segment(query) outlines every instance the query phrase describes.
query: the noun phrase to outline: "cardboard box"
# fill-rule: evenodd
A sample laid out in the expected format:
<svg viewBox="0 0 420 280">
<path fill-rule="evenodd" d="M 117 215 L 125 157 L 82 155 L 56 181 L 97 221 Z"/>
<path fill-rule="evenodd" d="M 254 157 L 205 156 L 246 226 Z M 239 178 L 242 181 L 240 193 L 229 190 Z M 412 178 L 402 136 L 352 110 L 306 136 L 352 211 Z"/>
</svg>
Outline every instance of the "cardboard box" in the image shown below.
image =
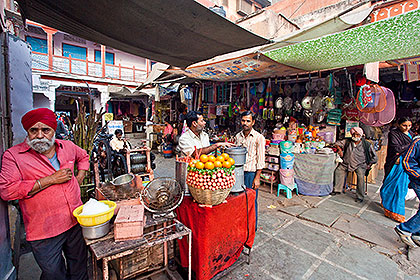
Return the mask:
<svg viewBox="0 0 420 280">
<path fill-rule="evenodd" d="M 140 239 L 143 235 L 144 221 L 145 221 L 144 214 L 144 207 L 141 203 L 141 205 L 124 205 L 120 207 L 119 211 L 114 223 L 114 237 L 115 241 L 120 241 Z"/>
</svg>

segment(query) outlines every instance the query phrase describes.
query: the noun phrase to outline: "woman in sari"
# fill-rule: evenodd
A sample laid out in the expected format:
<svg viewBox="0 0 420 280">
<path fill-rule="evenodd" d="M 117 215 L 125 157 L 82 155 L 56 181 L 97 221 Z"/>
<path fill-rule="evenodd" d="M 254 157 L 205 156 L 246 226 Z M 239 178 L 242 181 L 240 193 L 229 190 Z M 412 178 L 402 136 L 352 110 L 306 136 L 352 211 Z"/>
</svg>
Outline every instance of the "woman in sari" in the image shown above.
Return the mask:
<svg viewBox="0 0 420 280">
<path fill-rule="evenodd" d="M 412 137 L 409 131 L 412 125 L 411 121 L 407 118 L 402 118 L 397 122 L 397 127 L 390 130 L 388 137 L 388 146 L 385 166 L 384 167 L 385 175 L 382 187 L 381 188 L 380 193 L 384 210 L 386 216 L 398 222 L 405 222 L 405 197 L 407 193 L 409 181 L 408 177 L 400 163 L 402 157 L 408 148 L 412 140 Z"/>
</svg>

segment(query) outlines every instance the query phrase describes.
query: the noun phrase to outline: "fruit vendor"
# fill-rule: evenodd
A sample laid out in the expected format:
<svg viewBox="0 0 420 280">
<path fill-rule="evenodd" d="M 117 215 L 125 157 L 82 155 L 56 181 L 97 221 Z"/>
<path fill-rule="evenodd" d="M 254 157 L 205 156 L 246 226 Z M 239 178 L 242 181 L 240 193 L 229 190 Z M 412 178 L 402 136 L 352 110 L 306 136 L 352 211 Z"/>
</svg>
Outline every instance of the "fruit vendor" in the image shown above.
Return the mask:
<svg viewBox="0 0 420 280">
<path fill-rule="evenodd" d="M 70 141 L 54 139 L 57 123 L 54 112 L 46 108 L 40 108 L 28 112 L 22 117 L 21 122 L 27 133 L 25 141 L 12 147 L 4 152 L 2 162 L 2 168 L 0 174 L 0 197 L 5 200 L 18 200 L 22 213 L 26 231 L 26 238 L 30 244 L 35 258 L 42 271 L 41 279 L 87 279 L 87 250 L 82 234 L 81 228 L 72 214 L 73 210 L 82 204 L 80 197 L 80 185 L 89 167 L 89 158 L 86 152 Z M 75 163 L 79 171 L 77 175 L 73 175 Z"/>
<path fill-rule="evenodd" d="M 257 230 L 258 210 L 258 205 L 257 201 L 258 197 L 258 189 L 260 185 L 260 177 L 262 169 L 265 167 L 265 140 L 264 136 L 253 129 L 255 122 L 255 117 L 251 111 L 246 111 L 241 114 L 241 119 L 242 131 L 238 133 L 235 137 L 235 144 L 245 147 L 247 151 L 246 161 L 244 167 L 244 183 L 247 188 L 253 188 L 256 192 L 255 204 L 256 222 L 256 228 Z"/>
<path fill-rule="evenodd" d="M 220 147 L 229 147 L 234 146 L 230 143 L 224 142 L 220 142 L 210 145 L 209 136 L 204 130 L 206 123 L 201 113 L 196 111 L 189 111 L 186 116 L 186 121 L 188 128 L 186 132 L 181 135 L 177 149 L 184 155 L 195 156 L 196 149 L 199 155 L 204 154 L 208 154 L 214 151 Z"/>
</svg>

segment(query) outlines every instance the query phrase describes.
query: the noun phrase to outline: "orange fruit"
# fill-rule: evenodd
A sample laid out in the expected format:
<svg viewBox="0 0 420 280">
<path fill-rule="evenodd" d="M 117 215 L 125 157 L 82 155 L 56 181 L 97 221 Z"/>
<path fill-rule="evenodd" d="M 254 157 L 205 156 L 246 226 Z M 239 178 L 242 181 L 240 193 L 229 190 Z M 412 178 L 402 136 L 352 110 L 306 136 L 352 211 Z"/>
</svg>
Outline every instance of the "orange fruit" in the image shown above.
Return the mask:
<svg viewBox="0 0 420 280">
<path fill-rule="evenodd" d="M 199 162 L 196 163 L 195 166 L 197 169 L 203 169 L 205 166 L 205 164 L 199 161 Z"/>
<path fill-rule="evenodd" d="M 214 163 L 214 167 L 219 168 L 223 166 L 221 162 L 216 160 Z"/>
<path fill-rule="evenodd" d="M 190 167 L 194 167 L 196 163 L 197 162 L 191 161 L 189 164 Z"/>
<path fill-rule="evenodd" d="M 200 161 L 204 163 L 206 163 L 208 160 L 208 156 L 204 154 L 200 156 Z"/>
<path fill-rule="evenodd" d="M 218 156 L 216 159 L 218 160 L 216 161 L 224 162 L 225 160 L 226 159 L 222 156 Z"/>
<path fill-rule="evenodd" d="M 208 156 L 208 161 L 211 162 L 215 162 L 216 160 L 216 159 L 213 155 L 209 155 L 211 156 Z"/>
<path fill-rule="evenodd" d="M 226 161 L 228 161 L 232 164 L 230 165 L 233 165 L 235 164 L 235 160 L 232 158 L 230 158 Z"/>
<path fill-rule="evenodd" d="M 226 153 L 224 153 L 220 156 L 223 156 L 225 160 L 227 160 L 231 157 Z"/>
<path fill-rule="evenodd" d="M 223 167 L 228 168 L 230 168 L 232 164 L 228 161 L 224 161 L 223 163 Z"/>
<path fill-rule="evenodd" d="M 214 169 L 215 166 L 214 166 L 213 162 L 208 162 L 206 163 L 205 163 L 204 167 L 207 169 L 211 170 Z"/>
</svg>

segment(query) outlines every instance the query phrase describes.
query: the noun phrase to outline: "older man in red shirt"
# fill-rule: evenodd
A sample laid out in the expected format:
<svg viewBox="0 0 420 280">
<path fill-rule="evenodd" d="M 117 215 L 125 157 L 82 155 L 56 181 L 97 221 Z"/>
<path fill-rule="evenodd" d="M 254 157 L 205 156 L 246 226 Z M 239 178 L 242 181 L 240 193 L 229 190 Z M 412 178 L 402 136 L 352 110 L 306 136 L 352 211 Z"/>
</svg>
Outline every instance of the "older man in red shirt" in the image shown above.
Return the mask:
<svg viewBox="0 0 420 280">
<path fill-rule="evenodd" d="M 80 227 L 72 214 L 73 210 L 82 204 L 80 197 L 80 185 L 89 167 L 89 158 L 86 152 L 70 141 L 54 139 L 57 123 L 54 112 L 46 108 L 40 108 L 28 112 L 23 116 L 21 121 L 24 128 L 27 132 L 27 137 L 24 142 L 14 146 L 4 152 L 0 177 L 0 197 L 5 200 L 18 200 L 21 209 L 26 230 L 26 238 L 31 245 L 34 256 L 42 271 L 41 279 L 87 279 L 87 252 Z M 79 174 L 74 175 L 74 167 L 76 163 Z"/>
</svg>

